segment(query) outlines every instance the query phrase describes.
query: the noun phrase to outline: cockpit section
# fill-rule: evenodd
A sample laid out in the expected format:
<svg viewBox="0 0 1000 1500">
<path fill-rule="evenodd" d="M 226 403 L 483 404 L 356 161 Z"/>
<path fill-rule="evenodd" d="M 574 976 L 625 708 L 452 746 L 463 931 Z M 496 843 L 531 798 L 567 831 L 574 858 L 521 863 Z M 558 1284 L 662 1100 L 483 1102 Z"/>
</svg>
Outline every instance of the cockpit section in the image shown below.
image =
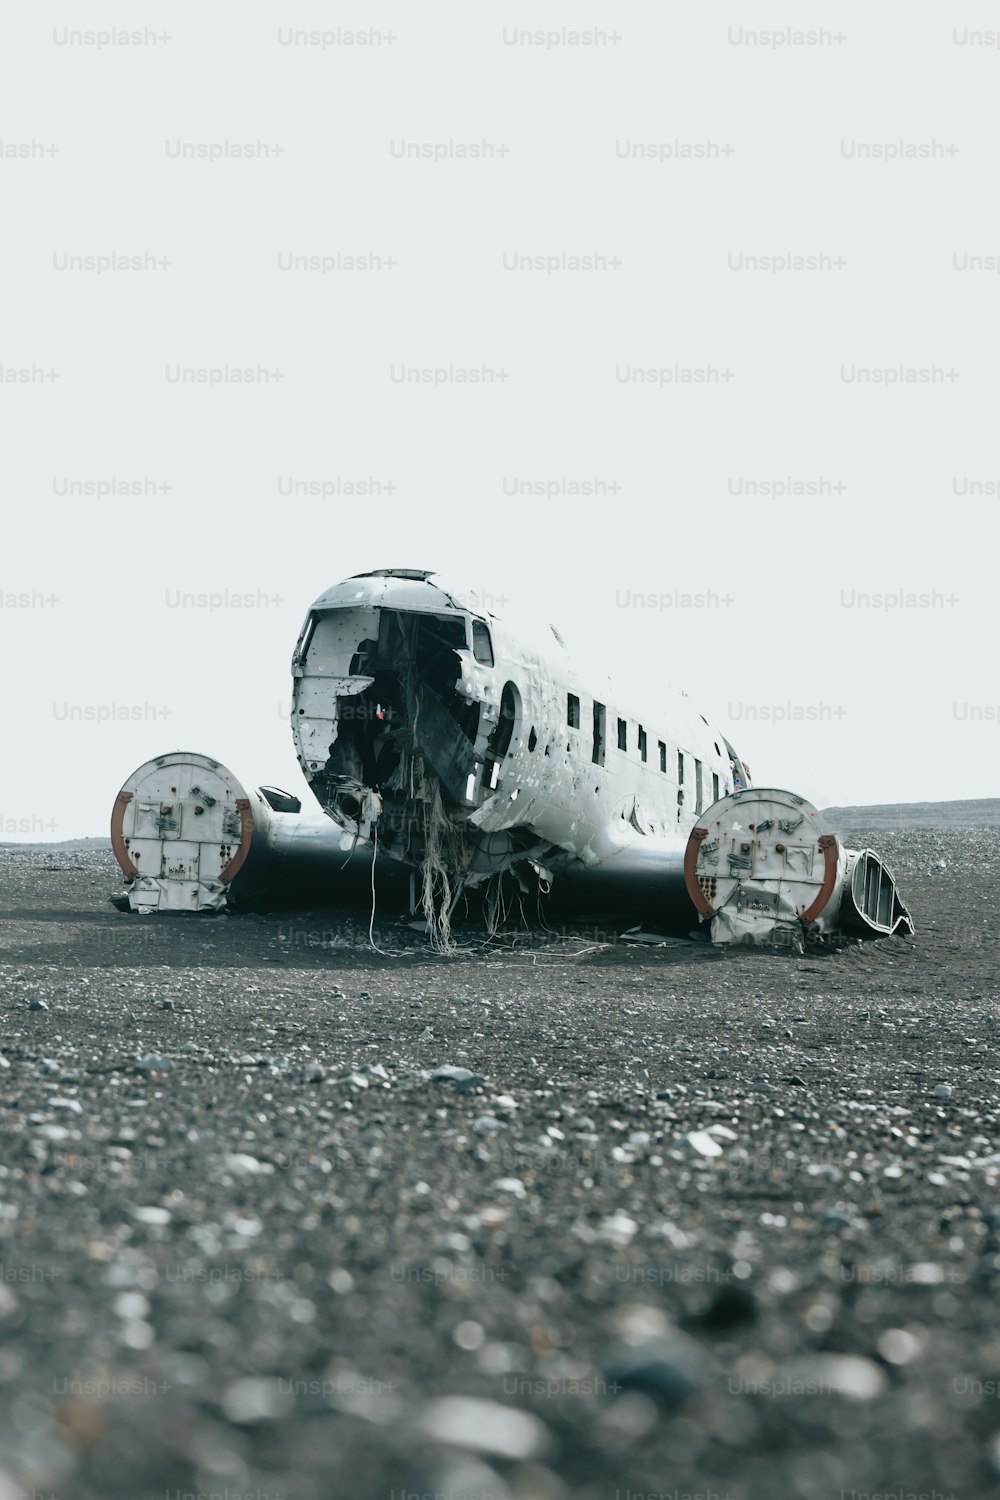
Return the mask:
<svg viewBox="0 0 1000 1500">
<path fill-rule="evenodd" d="M 456 800 L 464 793 L 479 731 L 481 705 L 462 694 L 463 669 L 462 654 L 467 648 L 467 622 L 461 618 L 445 618 L 380 610 L 377 637 L 365 637 L 352 655 L 348 672 L 351 690 L 336 698 L 336 735 L 327 748 L 326 782 L 362 785 L 382 795 L 399 789 L 399 774 L 405 760 L 411 759 L 417 743 L 413 728 L 420 726 L 422 744 Z"/>
<path fill-rule="evenodd" d="M 490 623 L 461 608 L 420 574 L 374 574 L 339 586 L 315 605 L 302 634 L 293 663 L 295 686 L 292 718 L 300 762 L 322 806 L 351 834 L 367 838 L 376 833 L 380 849 L 420 868 L 446 844 L 449 864 L 472 873 L 480 869 L 482 836 L 466 820 L 494 795 L 500 766 L 510 747 L 516 710 L 512 687 L 498 675 Z"/>
</svg>

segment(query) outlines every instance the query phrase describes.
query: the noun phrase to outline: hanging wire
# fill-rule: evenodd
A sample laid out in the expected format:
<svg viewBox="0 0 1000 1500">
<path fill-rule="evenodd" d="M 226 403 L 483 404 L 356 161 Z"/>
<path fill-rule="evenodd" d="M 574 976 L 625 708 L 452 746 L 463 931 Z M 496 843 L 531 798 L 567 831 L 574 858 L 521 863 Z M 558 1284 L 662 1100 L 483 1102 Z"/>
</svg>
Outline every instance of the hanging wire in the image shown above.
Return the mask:
<svg viewBox="0 0 1000 1500">
<path fill-rule="evenodd" d="M 375 951 L 385 956 L 389 956 L 374 942 L 373 929 L 376 911 L 376 892 L 375 871 L 378 848 L 378 826 L 376 821 L 373 825 L 373 851 L 371 869 L 371 910 L 368 934 L 370 946 Z"/>
</svg>

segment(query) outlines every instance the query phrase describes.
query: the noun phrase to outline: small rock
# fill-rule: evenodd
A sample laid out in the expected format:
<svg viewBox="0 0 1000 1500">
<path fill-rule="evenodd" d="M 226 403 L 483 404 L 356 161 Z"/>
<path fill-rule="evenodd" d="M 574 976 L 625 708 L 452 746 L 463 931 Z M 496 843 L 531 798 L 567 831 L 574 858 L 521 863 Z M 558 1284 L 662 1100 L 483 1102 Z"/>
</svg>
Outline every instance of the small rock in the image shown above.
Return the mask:
<svg viewBox="0 0 1000 1500">
<path fill-rule="evenodd" d="M 887 1384 L 886 1376 L 880 1366 L 866 1356 L 839 1354 L 807 1354 L 779 1367 L 779 1377 L 790 1382 L 790 1389 L 795 1390 L 797 1385 L 808 1391 L 832 1392 L 860 1401 L 872 1400 L 883 1393 Z"/>
<path fill-rule="evenodd" d="M 498 1402 L 461 1396 L 447 1396 L 431 1402 L 416 1421 L 417 1430 L 430 1440 L 460 1448 L 487 1453 L 512 1461 L 533 1459 L 545 1453 L 552 1446 L 548 1428 L 532 1414 Z"/>
<path fill-rule="evenodd" d="M 456 1232 L 451 1232 L 440 1235 L 432 1242 L 431 1249 L 437 1253 L 450 1253 L 463 1254 L 469 1250 L 471 1243 L 467 1235 Z"/>
<path fill-rule="evenodd" d="M 651 1237 L 665 1240 L 673 1249 L 683 1249 L 688 1248 L 695 1243 L 691 1236 L 670 1221 L 661 1221 L 651 1227 L 650 1232 Z"/>
<path fill-rule="evenodd" d="M 273 1164 L 262 1162 L 247 1153 L 231 1153 L 225 1157 L 225 1164 L 228 1170 L 242 1176 L 269 1175 L 275 1171 Z"/>
<path fill-rule="evenodd" d="M 722 1148 L 712 1135 L 705 1131 L 689 1132 L 684 1138 L 688 1145 L 701 1155 L 710 1158 L 722 1155 Z"/>
<path fill-rule="evenodd" d="M 474 1074 L 469 1079 L 461 1080 L 457 1082 L 453 1085 L 454 1093 L 461 1095 L 467 1095 L 475 1093 L 485 1085 L 486 1080 L 482 1075 Z"/>
<path fill-rule="evenodd" d="M 907 1279 L 917 1285 L 938 1285 L 945 1281 L 945 1272 L 942 1266 L 934 1262 L 915 1262 L 908 1268 Z"/>
<path fill-rule="evenodd" d="M 834 1183 L 842 1181 L 842 1173 L 837 1167 L 828 1163 L 810 1163 L 807 1168 L 807 1175 L 819 1177 Z"/>
<path fill-rule="evenodd" d="M 133 1218 L 136 1222 L 152 1226 L 164 1226 L 170 1223 L 172 1217 L 170 1211 L 162 1207 L 154 1206 L 133 1206 L 130 1211 Z"/>
<path fill-rule="evenodd" d="M 602 1364 L 609 1381 L 631 1390 L 636 1390 L 648 1395 L 669 1409 L 678 1407 L 705 1388 L 710 1378 L 710 1369 L 703 1353 L 695 1341 L 680 1334 L 673 1334 L 665 1337 L 612 1346 L 603 1357 Z"/>
<path fill-rule="evenodd" d="M 455 1085 L 469 1082 L 480 1077 L 469 1069 L 452 1065 L 441 1065 L 431 1073 L 431 1082 L 449 1082 Z"/>
<path fill-rule="evenodd" d="M 141 1059 L 138 1065 L 140 1069 L 150 1072 L 157 1071 L 172 1071 L 174 1067 L 173 1062 L 167 1058 L 153 1054 L 148 1054 Z"/>
<path fill-rule="evenodd" d="M 604 1219 L 598 1227 L 597 1232 L 598 1239 L 610 1243 L 619 1248 L 623 1248 L 628 1245 L 638 1230 L 638 1223 L 623 1213 L 619 1212 Z"/>
<path fill-rule="evenodd" d="M 121 1293 L 114 1299 L 113 1310 L 116 1316 L 126 1321 L 135 1321 L 144 1319 L 150 1311 L 149 1301 L 143 1293 L 138 1291 L 127 1291 Z"/>
<path fill-rule="evenodd" d="M 719 1331 L 747 1325 L 754 1322 L 757 1316 L 756 1298 L 750 1288 L 740 1283 L 724 1283 L 716 1291 L 708 1307 L 698 1318 L 699 1324 L 707 1330 Z"/>
<path fill-rule="evenodd" d="M 940 1083 L 935 1088 L 933 1092 L 936 1099 L 947 1100 L 952 1097 L 952 1087 L 946 1083 Z"/>
<path fill-rule="evenodd" d="M 523 1199 L 526 1195 L 526 1188 L 524 1182 L 520 1179 L 512 1177 L 508 1177 L 499 1180 L 494 1184 L 495 1188 L 499 1191 L 510 1193 L 519 1199 Z"/>
<path fill-rule="evenodd" d="M 222 1406 L 228 1420 L 237 1424 L 250 1424 L 279 1418 L 287 1414 L 293 1404 L 291 1394 L 284 1393 L 277 1379 L 249 1377 L 234 1381 L 227 1386 L 222 1396 Z"/>
<path fill-rule="evenodd" d="M 34 997 L 29 1003 L 28 1009 L 35 1012 L 46 1011 L 49 1009 L 48 1004 L 43 1000 Z"/>
</svg>

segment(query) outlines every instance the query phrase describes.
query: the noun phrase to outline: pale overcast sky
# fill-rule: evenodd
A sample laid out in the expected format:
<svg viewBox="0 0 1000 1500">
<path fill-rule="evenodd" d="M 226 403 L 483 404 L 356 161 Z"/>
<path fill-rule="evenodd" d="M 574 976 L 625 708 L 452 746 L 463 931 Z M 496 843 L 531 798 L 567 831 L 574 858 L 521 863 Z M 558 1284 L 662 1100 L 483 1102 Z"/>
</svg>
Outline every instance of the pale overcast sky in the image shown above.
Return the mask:
<svg viewBox="0 0 1000 1500">
<path fill-rule="evenodd" d="M 990 8 L 846 4 L 818 13 L 788 4 L 386 4 L 175 4 L 161 10 L 46 4 L 4 18 L 0 163 L 8 229 L 0 250 L 5 304 L 0 352 L 7 521 L 0 614 L 7 705 L 0 838 L 56 839 L 104 833 L 117 787 L 146 758 L 181 747 L 213 754 L 243 778 L 304 790 L 287 724 L 290 652 L 310 602 L 336 579 L 376 566 L 427 567 L 560 627 L 580 666 L 613 671 L 623 702 L 654 721 L 658 692 L 673 683 L 730 736 L 760 784 L 787 787 L 821 804 L 997 796 L 1000 696 L 994 660 L 997 583 L 1000 50 L 987 44 Z M 185 605 L 184 595 L 227 595 L 218 606 Z M 376 481 L 374 496 L 344 493 L 359 481 Z"/>
</svg>

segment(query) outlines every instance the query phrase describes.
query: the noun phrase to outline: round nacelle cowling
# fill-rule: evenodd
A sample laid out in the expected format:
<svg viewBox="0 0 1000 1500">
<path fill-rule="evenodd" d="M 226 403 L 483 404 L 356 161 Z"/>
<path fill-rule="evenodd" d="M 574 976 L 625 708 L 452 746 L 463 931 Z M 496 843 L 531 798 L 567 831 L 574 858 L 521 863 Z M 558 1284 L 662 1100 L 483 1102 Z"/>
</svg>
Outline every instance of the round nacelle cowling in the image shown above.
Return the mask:
<svg viewBox="0 0 1000 1500">
<path fill-rule="evenodd" d="M 196 752 L 173 752 L 147 762 L 129 777 L 116 797 L 111 820 L 112 848 L 130 887 L 130 906 L 139 911 L 169 910 L 182 911 L 219 909 L 225 905 L 227 888 L 250 856 L 256 816 L 248 793 L 226 766 Z"/>
<path fill-rule="evenodd" d="M 783 934 L 794 940 L 815 922 L 836 922 L 838 903 L 835 899 L 847 862 L 835 836 L 828 830 L 814 806 L 796 794 L 774 789 L 750 788 L 724 797 L 701 815 L 689 838 L 685 856 L 685 879 L 689 895 L 702 917 L 711 920 L 713 942 L 773 942 Z"/>
<path fill-rule="evenodd" d="M 791 792 L 750 787 L 723 798 L 702 814 L 689 837 L 684 862 L 686 890 L 702 918 L 711 921 L 712 942 L 801 945 L 803 936 L 822 937 L 839 931 L 871 936 L 913 931 L 912 921 L 897 892 L 892 875 L 874 852 L 846 850 L 811 803 Z"/>
<path fill-rule="evenodd" d="M 127 908 L 139 912 L 215 912 L 227 909 L 283 909 L 311 902 L 370 895 L 373 877 L 373 846 L 358 841 L 322 812 L 302 812 L 300 800 L 273 786 L 255 786 L 248 791 L 223 764 L 195 752 L 174 752 L 149 761 L 130 776 L 116 798 L 111 821 L 112 846 L 126 881 Z M 400 876 L 379 867 L 379 890 L 397 903 L 402 893 Z"/>
</svg>

